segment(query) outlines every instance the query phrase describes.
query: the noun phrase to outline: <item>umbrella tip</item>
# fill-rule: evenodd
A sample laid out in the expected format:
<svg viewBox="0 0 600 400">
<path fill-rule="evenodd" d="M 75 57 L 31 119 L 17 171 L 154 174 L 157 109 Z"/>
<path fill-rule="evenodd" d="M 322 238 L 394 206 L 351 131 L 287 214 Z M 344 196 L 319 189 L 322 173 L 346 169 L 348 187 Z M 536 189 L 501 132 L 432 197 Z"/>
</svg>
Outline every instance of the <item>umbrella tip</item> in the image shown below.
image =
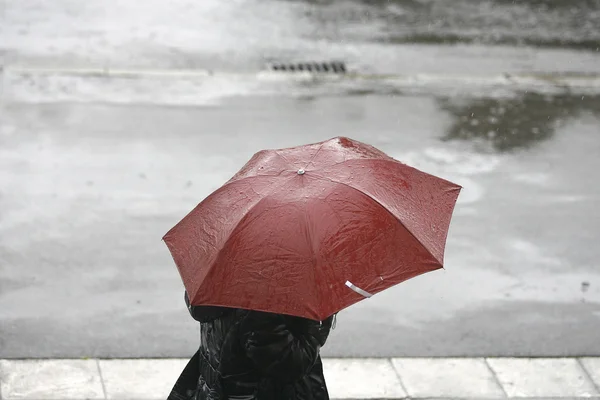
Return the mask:
<svg viewBox="0 0 600 400">
<path fill-rule="evenodd" d="M 301 175 L 305 174 L 305 170 L 303 169 L 299 169 L 297 172 L 298 175 Z"/>
</svg>

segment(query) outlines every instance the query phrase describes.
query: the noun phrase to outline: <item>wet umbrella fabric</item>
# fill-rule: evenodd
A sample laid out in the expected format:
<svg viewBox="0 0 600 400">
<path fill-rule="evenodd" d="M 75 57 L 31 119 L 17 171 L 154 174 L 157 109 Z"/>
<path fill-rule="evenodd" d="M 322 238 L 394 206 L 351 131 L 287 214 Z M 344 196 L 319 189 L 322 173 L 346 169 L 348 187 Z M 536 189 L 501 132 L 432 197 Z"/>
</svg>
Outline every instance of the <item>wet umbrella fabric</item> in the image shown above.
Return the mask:
<svg viewBox="0 0 600 400">
<path fill-rule="evenodd" d="M 348 138 L 339 137 L 324 142 L 291 148 L 260 151 L 230 180 L 204 200 L 165 235 L 164 239 L 174 259 L 192 304 L 234 307 L 286 314 L 321 320 L 363 299 L 420 274 L 442 268 L 445 244 L 452 213 L 460 190 L 459 186 L 396 161 L 374 147 Z"/>
</svg>

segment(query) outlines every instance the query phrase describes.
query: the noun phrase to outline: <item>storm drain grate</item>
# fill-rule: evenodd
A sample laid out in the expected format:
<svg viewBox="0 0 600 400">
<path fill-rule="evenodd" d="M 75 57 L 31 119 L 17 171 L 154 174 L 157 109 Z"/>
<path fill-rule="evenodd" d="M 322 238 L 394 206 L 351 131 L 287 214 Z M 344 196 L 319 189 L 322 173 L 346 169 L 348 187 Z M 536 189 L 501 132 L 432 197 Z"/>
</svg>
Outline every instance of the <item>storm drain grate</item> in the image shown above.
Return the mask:
<svg viewBox="0 0 600 400">
<path fill-rule="evenodd" d="M 267 69 L 271 71 L 284 72 L 298 72 L 321 73 L 344 74 L 348 71 L 344 62 L 306 62 L 290 63 L 272 62 L 267 65 Z"/>
</svg>

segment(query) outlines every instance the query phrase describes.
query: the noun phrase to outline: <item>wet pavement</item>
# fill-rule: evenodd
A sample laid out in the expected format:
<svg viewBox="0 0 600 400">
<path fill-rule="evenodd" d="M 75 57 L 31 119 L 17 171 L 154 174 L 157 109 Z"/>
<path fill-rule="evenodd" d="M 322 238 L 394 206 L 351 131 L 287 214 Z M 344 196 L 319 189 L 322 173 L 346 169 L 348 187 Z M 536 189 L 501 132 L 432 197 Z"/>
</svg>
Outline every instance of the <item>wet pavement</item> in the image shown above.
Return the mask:
<svg viewBox="0 0 600 400">
<path fill-rule="evenodd" d="M 363 71 L 402 73 L 406 71 L 483 74 L 520 69 L 530 71 L 575 71 L 598 72 L 597 57 L 600 49 L 600 0 L 532 0 L 522 1 L 500 0 L 453 0 L 451 6 L 444 0 L 349 1 L 232 0 L 226 3 L 210 0 L 199 3 L 191 0 L 160 1 L 148 0 L 143 7 L 131 0 L 108 3 L 96 0 L 81 2 L 74 0 L 4 0 L 3 5 L 4 22 L 0 26 L 0 58 L 11 64 L 70 67 L 201 68 L 237 71 L 253 71 L 272 59 L 298 59 L 312 61 L 339 59 Z"/>
<path fill-rule="evenodd" d="M 450 229 L 445 270 L 423 275 L 342 312 L 324 354 L 342 356 L 600 355 L 600 277 L 598 239 L 600 232 L 598 171 L 600 148 L 600 91 L 592 85 L 575 88 L 557 84 L 498 86 L 497 73 L 595 77 L 600 68 L 600 54 L 584 43 L 598 43 L 598 2 L 582 1 L 575 12 L 563 2 L 456 2 L 451 10 L 439 1 L 310 3 L 302 2 L 171 2 L 168 7 L 154 0 L 132 18 L 139 5 L 126 1 L 108 10 L 101 2 L 48 1 L 6 1 L 0 46 L 4 66 L 0 126 L 0 357 L 186 357 L 195 349 L 198 331 L 184 308 L 180 278 L 160 237 L 197 203 L 231 176 L 259 149 L 291 146 L 342 135 L 371 143 L 397 159 L 465 186 Z M 256 74 L 266 59 L 342 59 L 361 73 L 461 75 L 457 81 L 428 84 L 390 79 L 300 79 Z M 108 67 L 133 70 L 200 68 L 216 70 L 214 75 L 198 78 L 81 76 L 68 69 Z M 431 22 L 433 33 L 454 43 L 457 34 L 463 44 L 448 46 L 444 40 L 407 44 Z M 63 73 L 10 72 L 13 66 L 58 68 Z M 557 38 L 569 42 L 570 49 L 551 45 Z M 488 30 L 496 35 L 482 33 L 489 20 L 498 21 Z M 539 41 L 539 47 L 511 46 Z"/>
<path fill-rule="evenodd" d="M 344 38 L 350 37 L 355 40 L 365 40 L 365 31 L 372 40 L 391 43 L 450 44 L 463 43 L 480 44 L 529 45 L 540 47 L 566 47 L 598 52 L 600 45 L 600 32 L 598 28 L 600 21 L 600 0 L 503 0 L 489 1 L 455 0 L 450 7 L 447 2 L 436 0 L 397 0 L 323 1 L 314 0 L 309 2 L 313 6 L 306 9 L 305 15 L 320 23 L 318 32 L 313 37 L 339 37 L 341 21 Z"/>
</svg>

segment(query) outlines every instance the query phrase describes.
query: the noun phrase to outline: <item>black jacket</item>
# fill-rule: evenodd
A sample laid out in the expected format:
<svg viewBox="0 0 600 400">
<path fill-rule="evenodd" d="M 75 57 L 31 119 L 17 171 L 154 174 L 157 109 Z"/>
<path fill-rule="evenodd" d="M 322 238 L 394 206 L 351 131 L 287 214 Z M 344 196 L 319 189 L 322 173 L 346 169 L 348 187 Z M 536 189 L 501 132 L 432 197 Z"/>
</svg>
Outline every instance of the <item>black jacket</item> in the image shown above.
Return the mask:
<svg viewBox="0 0 600 400">
<path fill-rule="evenodd" d="M 329 334 L 333 317 L 321 322 L 296 317 L 246 310 L 199 306 L 190 306 L 186 295 L 186 302 L 192 316 L 201 324 L 201 345 L 182 373 L 167 400 L 329 400 L 319 353 Z"/>
</svg>

